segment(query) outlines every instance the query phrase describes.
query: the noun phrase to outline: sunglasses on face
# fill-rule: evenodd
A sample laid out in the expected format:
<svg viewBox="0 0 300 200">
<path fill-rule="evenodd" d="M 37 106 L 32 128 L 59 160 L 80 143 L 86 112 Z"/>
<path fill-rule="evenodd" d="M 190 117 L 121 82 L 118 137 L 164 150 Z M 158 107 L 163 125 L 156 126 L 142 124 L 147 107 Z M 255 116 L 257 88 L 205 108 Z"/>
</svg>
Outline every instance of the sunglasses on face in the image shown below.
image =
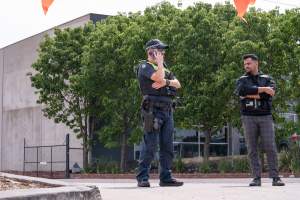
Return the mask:
<svg viewBox="0 0 300 200">
<path fill-rule="evenodd" d="M 164 51 L 166 50 L 161 49 L 157 49 L 157 51 L 163 54 L 167 53 Z"/>
</svg>

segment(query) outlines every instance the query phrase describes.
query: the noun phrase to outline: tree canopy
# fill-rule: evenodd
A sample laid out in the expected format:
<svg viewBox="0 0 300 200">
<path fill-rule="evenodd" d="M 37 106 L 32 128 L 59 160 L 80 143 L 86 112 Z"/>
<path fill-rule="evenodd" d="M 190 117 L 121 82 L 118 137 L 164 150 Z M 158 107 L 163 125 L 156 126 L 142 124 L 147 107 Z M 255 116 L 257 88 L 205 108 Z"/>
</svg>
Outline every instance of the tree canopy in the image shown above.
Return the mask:
<svg viewBox="0 0 300 200">
<path fill-rule="evenodd" d="M 116 16 L 111 16 L 95 25 L 89 25 L 79 28 L 72 29 L 56 30 L 54 37 L 46 37 L 41 44 L 39 52 L 39 59 L 32 66 L 37 72 L 32 78 L 32 82 L 39 95 L 39 102 L 45 105 L 44 114 L 55 121 L 64 123 L 81 136 L 88 134 L 86 123 L 90 117 L 101 122 L 97 130 L 91 130 L 106 147 L 112 147 L 121 146 L 121 168 L 126 169 L 127 146 L 139 142 L 141 135 L 139 107 L 141 99 L 136 77 L 133 68 L 138 62 L 146 57 L 144 45 L 150 39 L 157 38 L 169 44 L 170 48 L 167 52 L 167 63 L 181 83 L 180 98 L 183 106 L 175 112 L 176 126 L 191 129 L 197 126 L 207 133 L 207 143 L 210 139 L 210 135 L 228 123 L 238 126 L 239 122 L 239 110 L 237 104 L 237 99 L 233 94 L 236 79 L 243 75 L 242 55 L 246 53 L 256 53 L 260 60 L 260 70 L 272 76 L 277 83 L 277 93 L 274 104 L 276 113 L 295 111 L 299 114 L 300 110 L 299 98 L 300 72 L 300 9 L 289 10 L 284 13 L 274 10 L 267 12 L 253 8 L 245 16 L 247 23 L 239 19 L 233 6 L 228 3 L 224 5 L 218 4 L 214 5 L 199 3 L 182 10 L 175 7 L 168 3 L 162 3 L 155 6 L 148 8 L 142 13 L 121 14 Z M 83 144 L 88 144 L 87 137 Z"/>
</svg>

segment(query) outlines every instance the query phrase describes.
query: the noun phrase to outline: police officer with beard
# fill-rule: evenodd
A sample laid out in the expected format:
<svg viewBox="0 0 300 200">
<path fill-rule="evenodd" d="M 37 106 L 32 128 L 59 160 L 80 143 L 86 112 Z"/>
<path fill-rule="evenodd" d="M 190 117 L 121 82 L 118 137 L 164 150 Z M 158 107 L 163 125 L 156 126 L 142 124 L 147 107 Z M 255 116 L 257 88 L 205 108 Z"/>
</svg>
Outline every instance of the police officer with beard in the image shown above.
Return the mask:
<svg viewBox="0 0 300 200">
<path fill-rule="evenodd" d="M 273 119 L 271 114 L 272 102 L 272 98 L 275 94 L 275 83 L 271 77 L 259 71 L 258 66 L 258 57 L 254 54 L 247 54 L 243 56 L 245 74 L 238 79 L 236 86 L 236 94 L 240 97 L 241 113 L 241 117 L 248 150 L 248 156 L 250 160 L 250 164 L 252 171 L 253 179 L 249 186 L 261 186 L 261 166 L 257 149 L 258 147 L 258 138 L 260 137 L 263 149 L 266 152 L 269 169 L 269 176 L 273 179 L 272 186 L 283 186 L 285 185 L 279 177 L 278 170 L 277 150 L 276 149 L 274 128 Z"/>
<path fill-rule="evenodd" d="M 173 134 L 174 130 L 173 111 L 173 103 L 172 99 L 176 96 L 176 90 L 181 87 L 180 83 L 176 78 L 171 71 L 166 68 L 164 64 L 164 59 L 165 51 L 169 46 L 157 39 L 152 39 L 146 43 L 147 60 L 141 62 L 137 69 L 137 73 L 140 87 L 143 98 L 141 110 L 144 132 L 142 148 L 138 169 L 136 177 L 138 182 L 138 187 L 150 187 L 149 176 L 150 165 L 155 156 L 158 144 L 159 144 L 160 180 L 159 186 L 179 186 L 183 185 L 183 182 L 178 181 L 171 176 L 171 171 L 173 156 Z"/>
</svg>

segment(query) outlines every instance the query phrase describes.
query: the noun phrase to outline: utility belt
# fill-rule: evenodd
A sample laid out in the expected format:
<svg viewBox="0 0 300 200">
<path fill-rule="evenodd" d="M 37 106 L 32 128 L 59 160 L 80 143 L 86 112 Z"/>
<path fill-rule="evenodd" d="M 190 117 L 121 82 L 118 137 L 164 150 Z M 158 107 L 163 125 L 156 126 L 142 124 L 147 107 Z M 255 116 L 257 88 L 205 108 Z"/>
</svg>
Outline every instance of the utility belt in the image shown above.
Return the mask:
<svg viewBox="0 0 300 200">
<path fill-rule="evenodd" d="M 155 102 L 160 102 L 169 103 L 171 104 L 173 100 L 172 99 L 172 98 L 168 96 L 164 96 L 150 95 L 143 95 L 143 101 L 147 100 Z"/>
<path fill-rule="evenodd" d="M 248 111 L 270 111 L 271 109 L 271 103 L 270 105 L 269 101 L 265 100 L 253 99 L 244 99 L 242 102 L 242 106 L 243 110 Z"/>
<path fill-rule="evenodd" d="M 171 110 L 173 105 L 171 104 L 173 103 L 159 102 L 155 102 L 147 100 L 144 100 L 142 103 L 142 109 L 144 109 L 148 111 L 148 110 L 152 110 L 152 111 L 157 109 L 158 110 L 165 111 L 169 111 Z"/>
<path fill-rule="evenodd" d="M 169 98 L 173 98 L 177 96 L 177 89 L 175 87 L 169 86 L 167 87 L 163 87 L 159 89 L 158 90 L 153 88 L 149 89 L 142 89 L 142 94 L 148 96 L 153 96 Z"/>
<path fill-rule="evenodd" d="M 143 98 L 141 109 L 141 115 L 143 123 L 143 127 L 146 132 L 154 132 L 158 133 L 160 131 L 161 127 L 163 124 L 163 120 L 159 118 L 154 114 L 157 110 L 164 111 L 171 111 L 173 103 L 172 104 L 172 99 L 168 98 L 145 95 Z"/>
<path fill-rule="evenodd" d="M 154 108 L 164 111 L 170 111 L 172 107 L 172 105 L 164 103 L 158 102 L 153 102 L 155 103 L 150 102 L 150 106 L 152 106 Z"/>
<path fill-rule="evenodd" d="M 151 109 L 155 109 L 155 108 L 160 110 L 167 111 L 168 111 L 174 106 L 173 101 L 170 97 L 157 96 L 149 95 L 144 95 L 143 98 L 142 107 L 143 107 L 147 110 L 151 108 Z"/>
</svg>

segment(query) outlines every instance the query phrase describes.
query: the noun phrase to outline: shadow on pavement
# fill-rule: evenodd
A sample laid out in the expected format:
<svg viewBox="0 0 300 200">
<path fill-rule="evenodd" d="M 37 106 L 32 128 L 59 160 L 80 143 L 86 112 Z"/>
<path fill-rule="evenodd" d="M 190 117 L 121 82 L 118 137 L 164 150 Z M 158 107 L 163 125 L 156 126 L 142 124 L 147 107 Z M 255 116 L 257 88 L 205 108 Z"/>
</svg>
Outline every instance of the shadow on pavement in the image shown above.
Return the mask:
<svg viewBox="0 0 300 200">
<path fill-rule="evenodd" d="M 131 186 L 125 187 L 127 186 L 123 187 L 100 187 L 101 190 L 101 188 L 106 189 L 146 189 L 159 188 L 159 186 L 151 186 L 150 188 L 148 187 L 149 188 L 145 187 L 145 188 L 135 186 Z"/>
<path fill-rule="evenodd" d="M 246 185 L 242 185 L 240 186 L 222 186 L 222 188 L 246 188 L 244 187 L 249 188 L 250 188 L 250 187 Z"/>
</svg>

